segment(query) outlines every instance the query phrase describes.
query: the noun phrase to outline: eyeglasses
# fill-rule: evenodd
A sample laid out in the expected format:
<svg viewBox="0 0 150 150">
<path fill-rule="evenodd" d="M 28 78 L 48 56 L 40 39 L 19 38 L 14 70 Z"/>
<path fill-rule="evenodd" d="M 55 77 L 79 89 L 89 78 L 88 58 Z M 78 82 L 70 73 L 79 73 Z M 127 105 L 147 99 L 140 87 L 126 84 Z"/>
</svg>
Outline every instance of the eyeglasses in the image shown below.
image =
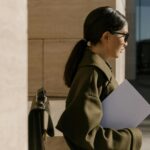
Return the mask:
<svg viewBox="0 0 150 150">
<path fill-rule="evenodd" d="M 115 32 L 110 32 L 113 34 L 118 34 L 123 35 L 124 39 L 124 42 L 128 42 L 127 41 L 129 37 L 129 33 L 125 33 Z"/>
</svg>

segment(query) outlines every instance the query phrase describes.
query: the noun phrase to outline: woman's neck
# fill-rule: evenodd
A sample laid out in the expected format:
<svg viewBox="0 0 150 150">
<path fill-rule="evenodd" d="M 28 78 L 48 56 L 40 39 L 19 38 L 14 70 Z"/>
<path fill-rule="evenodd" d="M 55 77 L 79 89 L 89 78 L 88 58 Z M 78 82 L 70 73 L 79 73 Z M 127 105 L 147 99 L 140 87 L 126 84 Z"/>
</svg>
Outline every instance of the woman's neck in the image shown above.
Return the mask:
<svg viewBox="0 0 150 150">
<path fill-rule="evenodd" d="M 97 54 L 103 59 L 106 61 L 109 59 L 107 58 L 109 58 L 107 54 L 107 50 L 104 48 L 106 47 L 104 47 L 100 44 L 96 44 L 98 45 L 93 45 L 89 47 L 91 50 L 93 52 Z"/>
</svg>

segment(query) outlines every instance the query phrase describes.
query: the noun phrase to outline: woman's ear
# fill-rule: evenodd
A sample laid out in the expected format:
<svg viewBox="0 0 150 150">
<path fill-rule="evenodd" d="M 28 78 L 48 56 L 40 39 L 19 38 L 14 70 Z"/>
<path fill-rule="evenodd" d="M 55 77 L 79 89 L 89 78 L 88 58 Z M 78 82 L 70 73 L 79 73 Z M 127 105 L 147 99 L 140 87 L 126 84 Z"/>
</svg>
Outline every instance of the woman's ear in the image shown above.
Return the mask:
<svg viewBox="0 0 150 150">
<path fill-rule="evenodd" d="M 111 32 L 108 31 L 104 32 L 101 38 L 101 40 L 108 41 L 110 37 L 110 33 Z"/>
</svg>

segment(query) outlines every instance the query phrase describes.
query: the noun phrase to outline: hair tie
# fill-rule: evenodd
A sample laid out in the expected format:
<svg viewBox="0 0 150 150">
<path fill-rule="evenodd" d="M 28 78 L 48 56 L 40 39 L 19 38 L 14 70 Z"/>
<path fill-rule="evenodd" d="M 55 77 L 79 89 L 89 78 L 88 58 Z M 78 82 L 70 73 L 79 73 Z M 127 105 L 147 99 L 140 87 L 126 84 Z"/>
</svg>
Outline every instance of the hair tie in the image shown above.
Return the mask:
<svg viewBox="0 0 150 150">
<path fill-rule="evenodd" d="M 87 46 L 91 46 L 91 42 L 86 40 L 85 38 L 81 39 L 85 42 L 86 42 Z"/>
<path fill-rule="evenodd" d="M 91 42 L 89 40 L 87 43 L 87 46 L 91 47 L 89 46 L 91 46 Z"/>
</svg>

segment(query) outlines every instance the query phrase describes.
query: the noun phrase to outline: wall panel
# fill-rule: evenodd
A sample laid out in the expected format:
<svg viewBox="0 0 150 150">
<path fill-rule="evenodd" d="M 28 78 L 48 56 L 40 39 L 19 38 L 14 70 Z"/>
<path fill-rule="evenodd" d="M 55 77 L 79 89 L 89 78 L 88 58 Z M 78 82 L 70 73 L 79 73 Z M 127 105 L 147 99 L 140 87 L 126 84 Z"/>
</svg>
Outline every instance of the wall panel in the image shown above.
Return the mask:
<svg viewBox="0 0 150 150">
<path fill-rule="evenodd" d="M 47 40 L 45 41 L 44 56 L 44 85 L 48 93 L 48 95 L 55 96 L 65 96 L 67 93 L 67 88 L 64 84 L 63 78 L 64 68 L 68 57 L 73 46 L 76 41 L 77 40 Z"/>
<path fill-rule="evenodd" d="M 65 0 L 29 0 L 28 6 L 29 8 L 29 37 L 32 38 L 77 38 L 82 37 L 82 25 L 86 15 L 94 8 L 95 8 L 102 5 L 108 5 L 115 6 L 113 0 L 81 0 L 71 0 L 73 1 Z"/>
</svg>

